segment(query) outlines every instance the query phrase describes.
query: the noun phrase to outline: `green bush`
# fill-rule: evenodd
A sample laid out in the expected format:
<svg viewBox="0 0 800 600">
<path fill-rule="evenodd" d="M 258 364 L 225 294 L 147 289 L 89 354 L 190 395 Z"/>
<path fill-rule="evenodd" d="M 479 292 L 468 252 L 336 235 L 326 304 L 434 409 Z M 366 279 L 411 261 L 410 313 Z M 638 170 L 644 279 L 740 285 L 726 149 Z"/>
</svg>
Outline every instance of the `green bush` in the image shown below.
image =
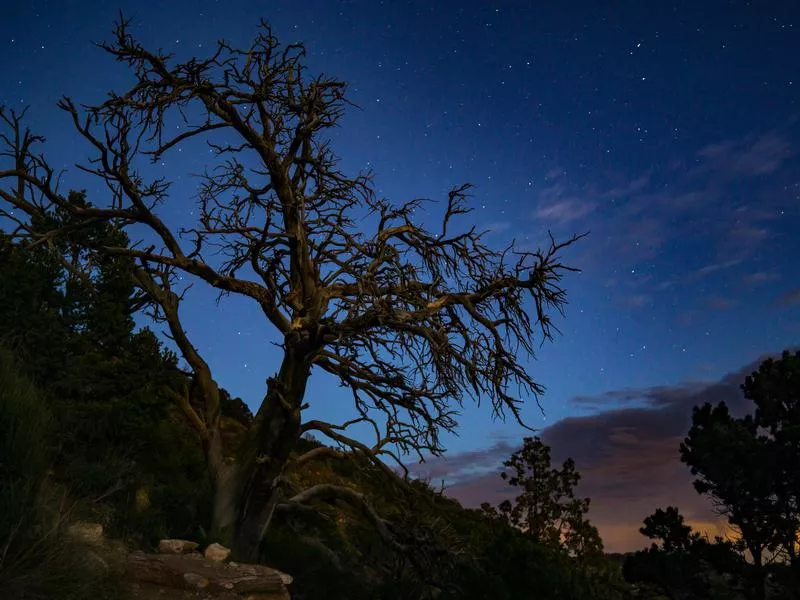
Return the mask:
<svg viewBox="0 0 800 600">
<path fill-rule="evenodd" d="M 206 465 L 198 437 L 180 414 L 176 416 L 171 391 L 181 390 L 188 377 L 178 369 L 176 357 L 164 349 L 154 333 L 146 329 L 135 331 L 131 299 L 134 292 L 128 259 L 97 261 L 91 273 L 94 290 L 71 284 L 72 278 L 49 248 L 15 245 L 0 231 L 0 329 L 4 346 L 13 348 L 19 373 L 36 384 L 45 408 L 55 417 L 49 432 L 33 435 L 36 445 L 6 441 L 15 452 L 26 452 L 26 447 L 52 458 L 52 479 L 73 492 L 79 518 L 103 523 L 111 536 L 149 546 L 160 537 L 196 537 L 209 520 L 211 497 Z M 83 233 L 124 245 L 117 232 L 100 229 Z M 149 499 L 145 510 L 136 501 L 144 493 Z M 86 200 L 74 193 L 69 200 L 80 203 Z M 27 464 L 22 457 L 15 463 Z"/>
<path fill-rule="evenodd" d="M 46 484 L 50 460 L 46 440 L 51 424 L 51 418 L 39 394 L 30 381 L 20 375 L 10 352 L 0 347 L 0 598 L 7 600 L 73 600 L 107 598 L 114 588 L 103 572 L 92 565 L 92 558 L 84 549 L 74 546 L 63 534 L 69 511 L 65 494 Z"/>
<path fill-rule="evenodd" d="M 50 424 L 50 414 L 31 383 L 17 374 L 11 355 L 3 348 L 0 352 L 0 539 L 12 542 L 16 531 L 24 529 L 26 520 L 30 518 L 30 505 L 47 473 L 48 461 L 46 446 L 41 442 L 47 438 Z"/>
</svg>

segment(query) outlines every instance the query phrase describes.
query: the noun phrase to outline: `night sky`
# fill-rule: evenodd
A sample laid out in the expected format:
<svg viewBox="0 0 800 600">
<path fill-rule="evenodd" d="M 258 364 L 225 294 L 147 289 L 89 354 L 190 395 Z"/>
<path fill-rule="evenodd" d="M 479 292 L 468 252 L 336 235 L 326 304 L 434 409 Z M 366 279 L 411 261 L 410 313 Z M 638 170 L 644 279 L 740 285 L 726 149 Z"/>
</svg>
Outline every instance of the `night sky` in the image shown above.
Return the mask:
<svg viewBox="0 0 800 600">
<path fill-rule="evenodd" d="M 28 125 L 47 136 L 46 153 L 52 164 L 68 168 L 63 185 L 100 195 L 100 185 L 70 166 L 89 151 L 54 103 L 64 93 L 84 103 L 100 103 L 109 89 L 121 90 L 131 82 L 128 72 L 91 43 L 107 38 L 119 8 L 134 19 L 133 31 L 146 46 L 164 48 L 181 58 L 208 53 L 219 37 L 246 46 L 263 16 L 283 42 L 305 41 L 310 69 L 348 80 L 354 104 L 333 139 L 346 171 L 371 168 L 380 194 L 399 201 L 416 197 L 443 198 L 452 186 L 468 181 L 475 184 L 472 219 L 491 231 L 489 241 L 533 247 L 545 241 L 548 228 L 558 237 L 590 231 L 564 258 L 583 271 L 565 278 L 570 301 L 554 342 L 544 344 L 529 368 L 548 391 L 541 399 L 544 416 L 532 401 L 522 415 L 553 447 L 556 458 L 574 457 L 585 478 L 582 490 L 593 498 L 592 517 L 611 551 L 643 547 L 645 540 L 635 532 L 642 518 L 659 506 L 677 502 L 696 525 L 712 521 L 705 502 L 693 492 L 687 470 L 677 462 L 677 445 L 688 429 L 691 407 L 700 401 L 725 399 L 744 410 L 736 387 L 759 359 L 800 342 L 800 157 L 800 3 L 697 0 L 673 2 L 549 2 L 205 1 L 115 2 L 65 0 L 18 2 L 4 8 L 0 29 L 0 104 L 30 108 Z M 277 369 L 274 335 L 255 306 L 233 299 L 216 306 L 213 292 L 197 287 L 184 310 L 188 330 L 224 387 L 256 407 L 264 390 L 264 379 Z M 434 460 L 418 472 L 449 483 L 451 493 L 470 506 L 506 495 L 496 474 L 499 463 L 517 448 L 525 431 L 513 422 L 494 422 L 485 406 L 464 408 L 458 436 L 445 437 L 449 461 Z M 176 226 L 192 219 L 197 181 L 190 176 L 202 169 L 208 150 L 202 146 L 173 153 L 149 170 L 175 180 L 171 200 L 161 213 Z M 321 373 L 312 377 L 309 416 L 334 420 L 350 413 L 350 395 Z"/>
</svg>

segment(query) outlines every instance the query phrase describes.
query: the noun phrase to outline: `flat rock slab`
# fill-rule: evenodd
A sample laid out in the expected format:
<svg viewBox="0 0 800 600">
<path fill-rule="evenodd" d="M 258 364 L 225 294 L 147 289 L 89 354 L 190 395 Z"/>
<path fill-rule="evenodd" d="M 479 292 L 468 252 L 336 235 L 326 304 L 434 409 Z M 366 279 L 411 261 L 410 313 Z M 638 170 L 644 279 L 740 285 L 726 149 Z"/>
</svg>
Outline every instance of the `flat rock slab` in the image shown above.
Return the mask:
<svg viewBox="0 0 800 600">
<path fill-rule="evenodd" d="M 230 597 L 234 594 L 241 597 L 252 596 L 258 598 L 262 593 L 264 597 L 289 598 L 286 586 L 292 582 L 291 576 L 274 569 L 262 565 L 212 562 L 199 554 L 178 555 L 150 554 L 135 551 L 127 556 L 126 577 L 136 582 L 155 584 L 180 590 L 193 590 Z"/>
</svg>

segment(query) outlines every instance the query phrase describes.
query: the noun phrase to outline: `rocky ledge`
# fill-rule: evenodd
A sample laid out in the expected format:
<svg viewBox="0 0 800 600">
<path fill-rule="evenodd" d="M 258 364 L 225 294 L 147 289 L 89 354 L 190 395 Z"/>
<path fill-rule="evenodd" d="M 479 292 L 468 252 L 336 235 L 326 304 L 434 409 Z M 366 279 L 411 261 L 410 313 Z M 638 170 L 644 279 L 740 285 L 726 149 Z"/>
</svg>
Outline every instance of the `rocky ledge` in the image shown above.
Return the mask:
<svg viewBox="0 0 800 600">
<path fill-rule="evenodd" d="M 75 540 L 87 546 L 98 567 L 106 571 L 114 571 L 132 584 L 134 598 L 158 598 L 185 597 L 224 600 L 291 600 L 287 588 L 292 582 L 292 576 L 263 565 L 228 562 L 230 550 L 216 543 L 208 545 L 201 555 L 198 543 L 185 540 L 160 540 L 157 553 L 147 553 L 140 551 L 128 552 L 121 543 L 105 539 L 101 524 L 79 523 L 69 527 L 68 534 Z"/>
<path fill-rule="evenodd" d="M 210 560 L 198 553 L 179 554 L 148 554 L 141 552 L 132 552 L 127 559 L 126 577 L 132 581 L 185 590 L 200 590 L 218 598 L 233 599 L 244 598 L 248 600 L 289 600 L 288 586 L 292 581 L 291 576 L 263 565 L 243 564 Z"/>
</svg>

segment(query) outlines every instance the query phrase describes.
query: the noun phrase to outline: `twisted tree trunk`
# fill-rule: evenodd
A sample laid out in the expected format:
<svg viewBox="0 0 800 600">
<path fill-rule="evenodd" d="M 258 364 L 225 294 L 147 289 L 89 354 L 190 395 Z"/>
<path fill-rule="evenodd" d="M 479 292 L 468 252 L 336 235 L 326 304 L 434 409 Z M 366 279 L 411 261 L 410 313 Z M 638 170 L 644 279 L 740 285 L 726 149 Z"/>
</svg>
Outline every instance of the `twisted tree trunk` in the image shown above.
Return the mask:
<svg viewBox="0 0 800 600">
<path fill-rule="evenodd" d="M 234 555 L 238 560 L 254 562 L 258 559 L 260 544 L 269 526 L 279 498 L 279 485 L 284 468 L 300 433 L 300 409 L 305 392 L 310 370 L 307 358 L 303 353 L 287 349 L 281 368 L 277 376 L 268 380 L 268 390 L 249 432 L 231 481 L 217 480 L 218 491 L 215 500 L 215 527 L 222 531 L 230 531 L 232 526 L 232 547 Z M 230 485 L 230 490 L 219 489 L 223 485 Z"/>
</svg>

